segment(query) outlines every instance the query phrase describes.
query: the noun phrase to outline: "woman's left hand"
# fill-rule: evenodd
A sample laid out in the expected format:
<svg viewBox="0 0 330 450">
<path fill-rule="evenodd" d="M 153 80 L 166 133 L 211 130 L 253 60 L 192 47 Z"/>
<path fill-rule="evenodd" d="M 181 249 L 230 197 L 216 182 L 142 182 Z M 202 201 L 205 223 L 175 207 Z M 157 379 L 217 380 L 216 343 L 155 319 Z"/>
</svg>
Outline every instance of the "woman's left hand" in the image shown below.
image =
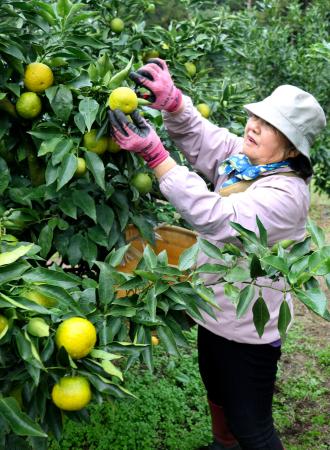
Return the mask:
<svg viewBox="0 0 330 450">
<path fill-rule="evenodd" d="M 132 122 L 130 122 L 122 111 L 116 109 L 108 112 L 111 130 L 111 134 L 120 146 L 123 149 L 137 153 L 146 161 L 149 167 L 153 169 L 165 160 L 169 156 L 169 152 L 164 147 L 155 131 L 147 122 L 136 110 L 131 114 Z"/>
</svg>

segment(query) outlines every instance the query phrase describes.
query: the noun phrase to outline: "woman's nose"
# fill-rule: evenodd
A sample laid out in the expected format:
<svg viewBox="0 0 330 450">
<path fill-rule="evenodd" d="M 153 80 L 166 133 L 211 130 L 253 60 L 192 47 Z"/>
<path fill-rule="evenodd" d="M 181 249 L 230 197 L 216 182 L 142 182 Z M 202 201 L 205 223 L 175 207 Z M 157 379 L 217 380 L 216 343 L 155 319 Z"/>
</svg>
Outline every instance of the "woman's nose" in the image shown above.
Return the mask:
<svg viewBox="0 0 330 450">
<path fill-rule="evenodd" d="M 256 132 L 257 134 L 260 130 L 260 119 L 257 117 L 253 116 L 249 118 L 248 123 L 248 128 L 252 131 Z"/>
</svg>

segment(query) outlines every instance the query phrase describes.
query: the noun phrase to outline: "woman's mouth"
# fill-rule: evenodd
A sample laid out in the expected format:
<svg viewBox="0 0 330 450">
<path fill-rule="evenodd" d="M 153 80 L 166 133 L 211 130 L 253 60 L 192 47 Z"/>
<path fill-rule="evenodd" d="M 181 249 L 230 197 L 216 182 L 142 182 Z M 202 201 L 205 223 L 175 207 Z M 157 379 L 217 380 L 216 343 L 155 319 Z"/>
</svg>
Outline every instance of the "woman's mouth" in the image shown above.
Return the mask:
<svg viewBox="0 0 330 450">
<path fill-rule="evenodd" d="M 253 144 L 257 145 L 256 141 L 249 135 L 247 135 L 247 138 L 248 142 L 252 143 Z"/>
</svg>

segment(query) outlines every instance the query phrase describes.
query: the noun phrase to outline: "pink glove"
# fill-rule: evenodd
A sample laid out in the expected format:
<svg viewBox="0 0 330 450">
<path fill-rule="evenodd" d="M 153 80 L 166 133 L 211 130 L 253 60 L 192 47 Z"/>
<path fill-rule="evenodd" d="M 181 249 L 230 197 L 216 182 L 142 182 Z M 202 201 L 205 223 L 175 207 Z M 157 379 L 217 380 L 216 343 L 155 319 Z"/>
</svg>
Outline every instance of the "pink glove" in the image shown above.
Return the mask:
<svg viewBox="0 0 330 450">
<path fill-rule="evenodd" d="M 165 61 L 157 58 L 148 60 L 148 63 L 136 72 L 131 72 L 130 77 L 137 85 L 150 90 L 151 95 L 146 98 L 153 103 L 150 106 L 151 108 L 173 112 L 177 110 L 180 106 L 182 101 L 182 93 L 174 84 Z"/>
<path fill-rule="evenodd" d="M 122 111 L 116 109 L 116 110 L 108 112 L 111 130 L 111 133 L 121 148 L 139 154 L 147 163 L 149 167 L 153 169 L 165 160 L 169 156 L 169 152 L 164 147 L 155 131 L 138 112 L 136 109 L 131 115 L 133 122 L 130 122 Z"/>
</svg>

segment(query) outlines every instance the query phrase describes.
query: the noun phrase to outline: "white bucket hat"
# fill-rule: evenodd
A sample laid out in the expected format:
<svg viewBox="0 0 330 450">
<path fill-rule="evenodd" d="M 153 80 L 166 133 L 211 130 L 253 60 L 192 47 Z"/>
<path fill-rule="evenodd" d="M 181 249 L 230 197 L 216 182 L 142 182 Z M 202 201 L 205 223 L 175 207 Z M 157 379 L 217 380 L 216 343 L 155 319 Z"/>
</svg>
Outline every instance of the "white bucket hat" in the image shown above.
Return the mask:
<svg viewBox="0 0 330 450">
<path fill-rule="evenodd" d="M 326 118 L 323 110 L 317 101 L 312 95 L 297 87 L 290 85 L 281 85 L 273 91 L 273 93 L 260 102 L 243 105 L 246 110 L 266 121 L 283 133 L 300 152 L 310 160 L 310 149 L 316 137 L 326 125 Z"/>
</svg>

